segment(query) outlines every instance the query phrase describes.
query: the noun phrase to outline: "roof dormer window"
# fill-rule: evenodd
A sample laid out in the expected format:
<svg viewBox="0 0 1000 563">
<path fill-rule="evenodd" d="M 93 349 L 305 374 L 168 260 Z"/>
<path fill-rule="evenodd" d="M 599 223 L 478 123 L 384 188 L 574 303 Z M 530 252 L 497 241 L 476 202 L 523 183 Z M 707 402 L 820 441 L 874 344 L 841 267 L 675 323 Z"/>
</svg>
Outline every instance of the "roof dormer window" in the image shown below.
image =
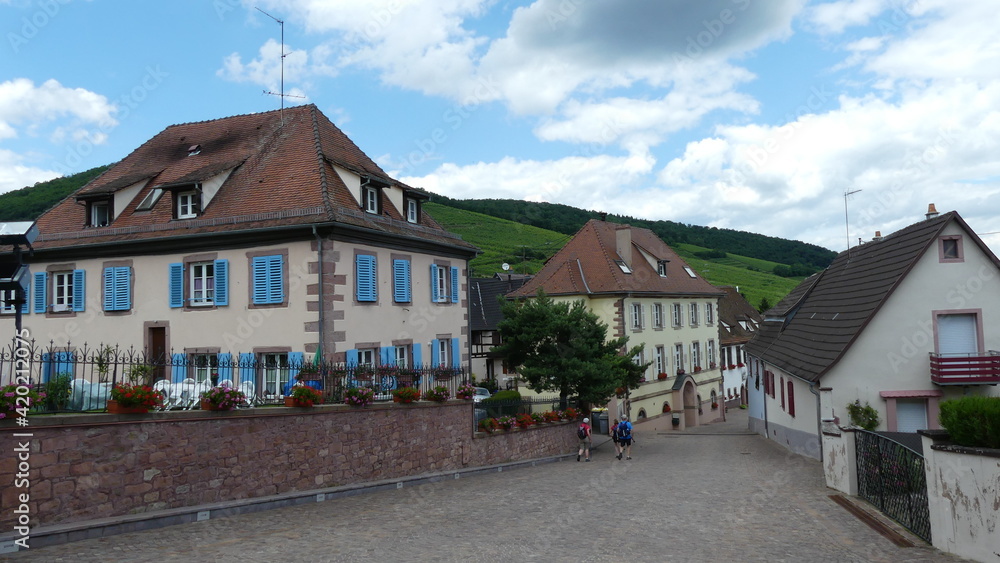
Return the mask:
<svg viewBox="0 0 1000 563">
<path fill-rule="evenodd" d="M 414 224 L 419 222 L 419 203 L 417 200 L 408 198 L 406 201 L 406 218 L 409 223 L 414 223 Z"/>
<path fill-rule="evenodd" d="M 667 264 L 670 260 L 662 259 L 657 261 L 657 272 L 660 277 L 667 277 Z"/>
<path fill-rule="evenodd" d="M 200 153 L 202 148 L 200 144 L 196 144 L 191 146 L 188 148 L 188 156 L 192 156 L 196 155 Z"/>
<path fill-rule="evenodd" d="M 175 214 L 176 219 L 188 219 L 197 217 L 200 211 L 200 196 L 197 190 L 183 191 L 177 192 L 175 196 L 176 199 Z"/>
<path fill-rule="evenodd" d="M 104 227 L 109 225 L 111 220 L 111 207 L 110 200 L 98 200 L 88 203 L 88 226 L 95 227 Z"/>
<path fill-rule="evenodd" d="M 136 211 L 146 211 L 152 209 L 162 195 L 163 191 L 161 188 L 154 188 L 148 193 L 136 208 Z"/>
<path fill-rule="evenodd" d="M 632 271 L 628 265 L 626 264 L 624 260 L 615 260 L 615 262 L 619 267 L 625 274 L 630 274 L 633 272 Z"/>
<path fill-rule="evenodd" d="M 372 187 L 363 187 L 364 208 L 367 213 L 379 214 L 379 204 L 380 200 L 378 188 Z"/>
<path fill-rule="evenodd" d="M 689 267 L 685 266 L 684 269 L 687 274 L 692 278 L 696 278 L 697 276 L 695 272 Z"/>
</svg>

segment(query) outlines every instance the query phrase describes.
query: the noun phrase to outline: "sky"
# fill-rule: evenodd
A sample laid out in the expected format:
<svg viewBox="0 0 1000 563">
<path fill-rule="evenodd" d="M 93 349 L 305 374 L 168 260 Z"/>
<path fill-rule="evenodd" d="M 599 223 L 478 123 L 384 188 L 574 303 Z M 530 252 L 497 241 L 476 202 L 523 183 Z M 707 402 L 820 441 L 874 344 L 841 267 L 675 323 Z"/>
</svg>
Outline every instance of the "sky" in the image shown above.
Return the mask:
<svg viewBox="0 0 1000 563">
<path fill-rule="evenodd" d="M 1000 47 L 995 0 L 433 0 L 174 0 L 170 2 L 91 0 L 0 0 L 0 193 L 119 160 L 169 125 L 272 110 L 285 106 L 313 103 L 390 175 L 410 185 L 454 198 L 507 198 L 556 203 L 627 216 L 741 230 L 813 243 L 838 251 L 921 220 L 930 202 L 941 212 L 956 210 L 995 251 L 1000 251 Z"/>
</svg>

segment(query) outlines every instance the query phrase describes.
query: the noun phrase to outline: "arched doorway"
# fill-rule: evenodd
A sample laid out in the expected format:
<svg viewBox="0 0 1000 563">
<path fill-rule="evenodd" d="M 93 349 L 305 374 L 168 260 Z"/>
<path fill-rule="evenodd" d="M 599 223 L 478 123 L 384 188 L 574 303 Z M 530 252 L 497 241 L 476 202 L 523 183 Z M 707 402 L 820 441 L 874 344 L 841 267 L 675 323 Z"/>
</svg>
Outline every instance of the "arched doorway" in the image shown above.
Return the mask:
<svg viewBox="0 0 1000 563">
<path fill-rule="evenodd" d="M 683 384 L 683 396 L 685 427 L 693 427 L 698 425 L 698 402 L 696 398 L 696 387 L 692 379 L 689 376 Z"/>
</svg>

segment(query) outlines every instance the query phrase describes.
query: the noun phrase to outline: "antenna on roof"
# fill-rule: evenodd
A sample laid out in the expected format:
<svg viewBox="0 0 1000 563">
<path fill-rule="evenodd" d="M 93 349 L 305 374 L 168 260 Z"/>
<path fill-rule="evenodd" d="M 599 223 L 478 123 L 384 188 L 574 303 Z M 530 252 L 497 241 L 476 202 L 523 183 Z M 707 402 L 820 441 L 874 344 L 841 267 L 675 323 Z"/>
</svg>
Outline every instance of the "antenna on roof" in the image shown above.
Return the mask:
<svg viewBox="0 0 1000 563">
<path fill-rule="evenodd" d="M 284 50 L 284 21 L 277 18 L 266 12 L 258 7 L 254 8 L 274 20 L 280 25 L 281 33 L 281 43 L 280 66 L 281 70 L 280 83 L 280 92 L 276 93 L 265 90 L 263 94 L 279 96 L 281 103 L 280 108 L 282 125 L 283 123 L 283 117 L 284 99 L 287 97 L 303 98 L 303 96 L 287 95 L 284 92 L 284 74 L 283 70 L 286 54 Z"/>
<path fill-rule="evenodd" d="M 845 191 L 844 195 L 845 205 L 845 226 L 847 233 L 847 247 L 848 259 L 850 256 L 851 242 L 849 228 L 848 201 L 849 196 L 862 191 L 861 189 L 850 191 Z"/>
</svg>

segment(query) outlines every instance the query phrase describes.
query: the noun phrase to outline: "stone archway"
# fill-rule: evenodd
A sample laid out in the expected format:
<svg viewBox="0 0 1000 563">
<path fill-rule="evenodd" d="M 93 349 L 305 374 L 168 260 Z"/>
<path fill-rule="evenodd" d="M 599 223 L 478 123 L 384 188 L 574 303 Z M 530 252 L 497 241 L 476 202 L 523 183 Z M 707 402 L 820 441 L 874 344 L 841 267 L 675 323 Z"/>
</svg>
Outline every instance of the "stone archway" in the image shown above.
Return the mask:
<svg viewBox="0 0 1000 563">
<path fill-rule="evenodd" d="M 684 424 L 686 428 L 694 427 L 698 425 L 698 402 L 696 398 L 696 387 L 692 378 L 688 377 L 683 385 L 682 395 L 684 408 Z"/>
</svg>

